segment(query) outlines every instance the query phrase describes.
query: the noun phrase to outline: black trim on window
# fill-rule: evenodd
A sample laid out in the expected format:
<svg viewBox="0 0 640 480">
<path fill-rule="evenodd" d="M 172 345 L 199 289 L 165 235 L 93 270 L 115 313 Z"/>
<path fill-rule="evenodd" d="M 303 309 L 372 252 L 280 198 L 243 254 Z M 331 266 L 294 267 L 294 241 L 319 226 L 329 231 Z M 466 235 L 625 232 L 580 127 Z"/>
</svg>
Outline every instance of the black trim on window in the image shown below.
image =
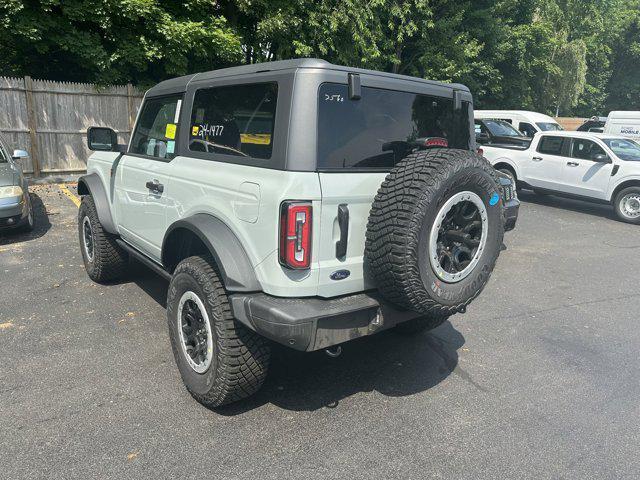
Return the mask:
<svg viewBox="0 0 640 480">
<path fill-rule="evenodd" d="M 171 94 L 169 95 L 156 96 L 150 97 L 146 97 L 141 105 L 136 121 L 136 124 L 131 134 L 130 140 L 127 149 L 126 155 L 129 156 L 160 161 L 167 163 L 172 161 L 178 154 L 179 141 L 181 136 L 183 112 L 185 107 L 184 94 Z M 178 112 L 178 121 L 176 124 L 176 134 L 174 140 L 174 151 L 166 157 L 161 157 L 133 152 L 131 150 L 136 132 L 140 126 L 139 124 L 145 108 L 149 102 L 164 99 L 166 98 L 174 98 L 180 101 L 180 111 Z"/>
</svg>

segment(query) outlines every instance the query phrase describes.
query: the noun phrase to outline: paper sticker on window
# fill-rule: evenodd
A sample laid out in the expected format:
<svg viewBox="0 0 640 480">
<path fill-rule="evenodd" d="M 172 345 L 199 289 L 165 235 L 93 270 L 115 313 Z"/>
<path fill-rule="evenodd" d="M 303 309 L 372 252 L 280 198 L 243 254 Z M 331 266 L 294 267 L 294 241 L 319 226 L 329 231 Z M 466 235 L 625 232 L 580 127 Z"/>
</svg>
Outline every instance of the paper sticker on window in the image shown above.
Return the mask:
<svg viewBox="0 0 640 480">
<path fill-rule="evenodd" d="M 165 133 L 165 137 L 169 139 L 175 139 L 176 131 L 176 124 L 167 124 Z"/>
<path fill-rule="evenodd" d="M 193 126 L 192 127 L 192 131 L 191 135 L 194 136 L 198 136 L 199 132 L 199 126 L 197 125 Z"/>
<path fill-rule="evenodd" d="M 167 140 L 166 149 L 167 154 L 173 154 L 175 149 L 175 141 L 170 141 L 172 140 L 168 141 Z"/>
</svg>

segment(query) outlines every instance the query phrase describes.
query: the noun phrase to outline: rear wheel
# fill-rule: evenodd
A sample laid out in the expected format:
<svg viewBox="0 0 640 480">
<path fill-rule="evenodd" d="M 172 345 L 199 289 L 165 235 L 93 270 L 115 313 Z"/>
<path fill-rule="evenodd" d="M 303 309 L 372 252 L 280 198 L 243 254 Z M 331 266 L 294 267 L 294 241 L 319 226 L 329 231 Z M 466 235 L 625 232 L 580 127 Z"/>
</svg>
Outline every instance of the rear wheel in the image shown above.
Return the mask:
<svg viewBox="0 0 640 480">
<path fill-rule="evenodd" d="M 233 318 L 226 293 L 212 259 L 208 257 L 193 256 L 184 260 L 177 266 L 170 283 L 167 302 L 167 313 L 169 332 L 175 360 L 186 388 L 197 401 L 208 407 L 216 407 L 243 399 L 253 394 L 262 386 L 267 373 L 270 356 L 270 345 L 268 341 L 238 322 Z"/>
<path fill-rule="evenodd" d="M 619 219 L 625 222 L 635 224 L 640 224 L 640 187 L 634 187 L 629 187 L 624 189 L 616 195 L 614 202 L 614 209 Z"/>
<path fill-rule="evenodd" d="M 428 315 L 442 316 L 462 311 L 482 291 L 488 280 L 500 252 L 504 231 L 501 197 L 495 170 L 486 160 L 474 153 L 462 150 L 434 149 L 413 153 L 399 163 L 386 178 L 376 196 L 370 214 L 367 229 L 365 254 L 367 265 L 381 293 L 390 301 L 411 310 Z"/>
<path fill-rule="evenodd" d="M 95 204 L 91 196 L 84 196 L 79 209 L 78 218 L 78 227 L 79 241 L 84 264 L 88 275 L 93 281 L 102 282 L 113 280 L 122 276 L 126 268 L 128 260 L 128 255 L 122 248 L 117 245 L 115 236 L 105 231 L 99 221 Z"/>
</svg>

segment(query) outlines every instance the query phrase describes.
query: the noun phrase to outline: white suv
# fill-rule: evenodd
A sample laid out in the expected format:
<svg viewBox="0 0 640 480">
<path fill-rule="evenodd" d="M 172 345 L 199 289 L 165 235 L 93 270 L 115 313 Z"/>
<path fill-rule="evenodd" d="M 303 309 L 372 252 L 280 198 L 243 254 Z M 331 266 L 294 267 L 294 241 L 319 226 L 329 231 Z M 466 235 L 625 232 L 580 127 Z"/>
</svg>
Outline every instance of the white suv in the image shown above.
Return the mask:
<svg viewBox="0 0 640 480">
<path fill-rule="evenodd" d="M 128 257 L 134 257 L 170 281 L 167 303 L 168 325 L 176 362 L 187 388 L 198 401 L 213 407 L 243 398 L 258 390 L 266 375 L 271 340 L 302 351 L 334 348 L 344 342 L 394 326 L 407 333 L 436 327 L 455 312 L 462 312 L 486 285 L 502 246 L 503 232 L 514 227 L 518 208 L 509 179 L 498 174 L 475 150 L 471 96 L 467 87 L 333 65 L 320 60 L 304 59 L 245 66 L 186 76 L 162 82 L 147 92 L 128 147 L 118 146 L 115 131 L 93 126 L 88 133 L 89 148 L 97 151 L 88 160 L 88 174 L 80 180 L 79 240 L 87 272 L 97 282 L 121 276 Z"/>
<path fill-rule="evenodd" d="M 640 145 L 633 140 L 620 136 L 589 132 L 562 131 L 537 134 L 527 148 L 511 148 L 507 146 L 483 146 L 483 154 L 496 168 L 516 180 L 519 187 L 532 188 L 534 192 L 572 197 L 594 202 L 612 204 L 619 219 L 628 223 L 640 224 Z"/>
</svg>

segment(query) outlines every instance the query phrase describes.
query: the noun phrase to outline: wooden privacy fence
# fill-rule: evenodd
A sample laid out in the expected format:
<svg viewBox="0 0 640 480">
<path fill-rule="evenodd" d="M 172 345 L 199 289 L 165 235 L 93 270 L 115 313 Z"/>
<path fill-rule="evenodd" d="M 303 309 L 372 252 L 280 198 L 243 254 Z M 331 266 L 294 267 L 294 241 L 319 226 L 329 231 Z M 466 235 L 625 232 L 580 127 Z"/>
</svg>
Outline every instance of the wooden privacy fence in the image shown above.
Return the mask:
<svg viewBox="0 0 640 480">
<path fill-rule="evenodd" d="M 89 84 L 34 80 L 27 76 L 23 78 L 0 77 L 0 130 L 13 148 L 25 149 L 29 152 L 30 158 L 21 162 L 24 172 L 35 175 L 81 172 L 86 170 L 86 160 L 90 154 L 86 144 L 86 131 L 89 126 L 106 126 L 118 131 L 119 142 L 127 143 L 144 93 L 129 85 L 115 86 L 102 88 Z"/>
</svg>

